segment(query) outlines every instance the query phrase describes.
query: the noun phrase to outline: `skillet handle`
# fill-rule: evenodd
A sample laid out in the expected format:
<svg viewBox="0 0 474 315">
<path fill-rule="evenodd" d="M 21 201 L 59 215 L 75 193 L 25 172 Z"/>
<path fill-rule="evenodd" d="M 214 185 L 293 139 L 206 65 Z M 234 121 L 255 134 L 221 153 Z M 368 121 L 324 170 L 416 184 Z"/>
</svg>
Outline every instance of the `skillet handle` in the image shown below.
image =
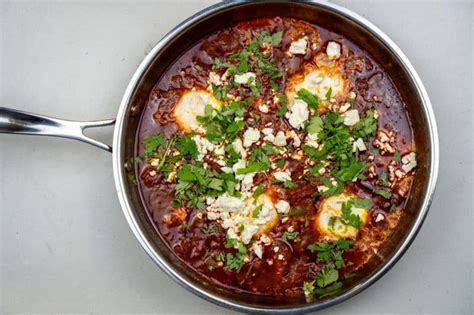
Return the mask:
<svg viewBox="0 0 474 315">
<path fill-rule="evenodd" d="M 115 123 L 115 119 L 95 121 L 74 121 L 58 119 L 46 116 L 34 114 L 7 108 L 0 107 L 0 133 L 35 135 L 51 136 L 67 138 L 81 141 L 90 144 L 107 151 L 112 152 L 112 147 L 108 145 L 88 137 L 83 133 L 85 129 L 112 125 Z"/>
</svg>

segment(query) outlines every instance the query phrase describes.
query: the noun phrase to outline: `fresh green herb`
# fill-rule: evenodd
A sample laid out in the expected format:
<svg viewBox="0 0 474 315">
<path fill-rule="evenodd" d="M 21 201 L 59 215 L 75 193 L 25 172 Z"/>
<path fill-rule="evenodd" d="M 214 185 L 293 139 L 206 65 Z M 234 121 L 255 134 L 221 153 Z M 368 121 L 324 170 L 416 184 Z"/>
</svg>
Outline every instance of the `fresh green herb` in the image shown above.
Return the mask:
<svg viewBox="0 0 474 315">
<path fill-rule="evenodd" d="M 285 95 L 284 94 L 280 94 L 279 93 L 278 98 L 280 102 L 281 106 L 278 112 L 277 111 L 277 116 L 280 117 L 284 117 L 287 112 L 287 99 Z"/>
<path fill-rule="evenodd" d="M 361 222 L 360 216 L 352 212 L 353 202 L 354 201 L 350 200 L 349 201 L 342 203 L 341 207 L 342 217 L 341 217 L 345 224 L 348 225 L 352 226 L 356 228 L 360 228 Z"/>
<path fill-rule="evenodd" d="M 309 122 L 306 127 L 306 131 L 311 134 L 317 134 L 322 130 L 323 126 L 323 122 L 320 116 L 313 116 Z"/>
<path fill-rule="evenodd" d="M 210 263 L 208 263 L 207 266 L 207 268 L 211 271 L 215 269 L 216 267 L 214 264 Z"/>
<path fill-rule="evenodd" d="M 128 181 L 132 184 L 136 186 L 138 185 L 135 175 L 132 173 L 128 173 L 127 175 Z"/>
<path fill-rule="evenodd" d="M 258 185 L 253 193 L 253 198 L 256 200 L 259 196 L 265 192 L 265 187 L 262 185 Z"/>
<path fill-rule="evenodd" d="M 383 171 L 379 174 L 379 179 L 382 185 L 384 186 L 388 186 L 388 176 L 387 172 Z"/>
<path fill-rule="evenodd" d="M 390 213 L 392 213 L 396 211 L 397 210 L 397 206 L 394 204 L 392 204 L 389 210 Z"/>
<path fill-rule="evenodd" d="M 400 163 L 401 159 L 401 156 L 399 152 L 397 150 L 394 154 L 393 158 L 395 162 Z"/>
<path fill-rule="evenodd" d="M 385 198 L 386 199 L 390 199 L 391 195 L 392 195 L 391 192 L 381 189 L 375 189 L 374 192 L 375 193 Z"/>
<path fill-rule="evenodd" d="M 299 186 L 295 183 L 291 181 L 287 180 L 283 182 L 283 186 L 288 189 L 294 189 L 298 187 Z"/>
<path fill-rule="evenodd" d="M 157 134 L 157 135 L 153 135 L 148 137 L 143 140 L 144 148 L 144 152 L 146 156 L 148 156 L 154 154 L 158 148 L 166 144 L 166 140 L 163 134 Z"/>
<path fill-rule="evenodd" d="M 242 175 L 257 172 L 265 171 L 269 169 L 269 167 L 268 163 L 262 162 L 255 162 L 249 161 L 248 166 L 244 168 L 237 169 L 236 174 L 238 175 Z"/>
<path fill-rule="evenodd" d="M 317 274 L 316 279 L 316 283 L 317 283 L 319 287 L 325 287 L 337 281 L 339 276 L 338 271 L 335 269 L 330 265 L 325 265 L 319 273 Z"/>
<path fill-rule="evenodd" d="M 232 253 L 227 253 L 226 258 L 226 267 L 230 270 L 235 270 L 236 272 L 240 272 L 241 268 L 243 267 L 245 258 L 247 254 L 247 252 L 246 247 L 241 243 L 237 243 L 238 252 L 234 254 Z M 235 239 L 234 242 L 236 242 Z"/>
<path fill-rule="evenodd" d="M 332 95 L 332 87 L 329 87 L 329 88 L 325 95 L 326 100 L 330 100 Z"/>
<path fill-rule="evenodd" d="M 374 112 L 372 111 L 368 111 L 365 116 L 360 121 L 354 125 L 353 133 L 353 137 L 355 138 L 359 138 L 359 137 L 366 141 L 368 141 L 370 137 L 374 136 L 377 130 L 377 121 L 374 117 Z"/>
<path fill-rule="evenodd" d="M 306 209 L 304 208 L 298 208 L 294 210 L 287 213 L 288 214 L 283 215 L 283 217 L 290 217 L 299 216 L 305 213 L 306 211 Z"/>
<path fill-rule="evenodd" d="M 286 161 L 283 157 L 282 159 L 278 160 L 275 164 L 278 168 L 283 168 L 285 165 Z"/>
<path fill-rule="evenodd" d="M 184 156 L 189 156 L 194 159 L 198 157 L 198 151 L 197 146 L 195 142 L 192 138 L 192 137 L 187 135 L 180 137 L 177 141 L 177 148 L 181 155 Z"/>
<path fill-rule="evenodd" d="M 284 232 L 282 237 L 283 239 L 288 241 L 289 240 L 299 241 L 301 240 L 298 232 L 294 231 L 296 232 Z"/>
<path fill-rule="evenodd" d="M 302 100 L 307 103 L 310 108 L 317 109 L 319 105 L 320 102 L 318 96 L 311 93 L 306 89 L 302 88 L 297 93 L 298 98 Z"/>
<path fill-rule="evenodd" d="M 261 204 L 255 208 L 252 213 L 252 217 L 254 218 L 258 218 L 263 207 L 263 204 Z"/>
<path fill-rule="evenodd" d="M 216 256 L 216 260 L 219 262 L 224 262 L 226 257 L 225 258 L 225 253 L 223 252 L 218 252 L 220 253 Z"/>
</svg>

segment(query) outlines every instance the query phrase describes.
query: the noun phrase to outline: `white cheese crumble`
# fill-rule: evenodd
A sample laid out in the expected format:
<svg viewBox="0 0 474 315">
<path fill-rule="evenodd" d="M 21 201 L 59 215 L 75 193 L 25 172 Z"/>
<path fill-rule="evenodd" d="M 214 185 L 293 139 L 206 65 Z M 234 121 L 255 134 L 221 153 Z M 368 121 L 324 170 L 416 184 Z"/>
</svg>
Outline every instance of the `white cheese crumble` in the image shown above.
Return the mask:
<svg viewBox="0 0 474 315">
<path fill-rule="evenodd" d="M 261 245 L 255 242 L 255 243 L 252 244 L 252 248 L 257 257 L 261 259 L 263 256 L 263 249 Z"/>
<path fill-rule="evenodd" d="M 292 42 L 289 48 L 289 52 L 292 54 L 306 54 L 307 43 L 307 38 L 306 36 L 304 37 Z"/>
<path fill-rule="evenodd" d="M 224 194 L 219 196 L 216 200 L 214 204 L 216 207 L 225 211 L 233 212 L 238 211 L 244 208 L 245 206 L 244 202 L 240 199 L 232 196 L 229 196 L 228 194 Z"/>
<path fill-rule="evenodd" d="M 376 217 L 375 222 L 379 222 L 383 220 L 384 220 L 384 215 L 383 215 L 380 213 L 378 213 Z"/>
<path fill-rule="evenodd" d="M 300 129 L 303 126 L 304 122 L 308 120 L 309 116 L 308 104 L 305 102 L 299 99 L 295 99 L 294 104 L 292 105 L 288 119 L 291 126 L 296 129 Z"/>
<path fill-rule="evenodd" d="M 205 138 L 199 135 L 196 135 L 192 138 L 196 144 L 198 151 L 198 155 L 197 159 L 198 161 L 202 161 L 209 151 L 213 151 L 215 148 L 215 146 Z"/>
<path fill-rule="evenodd" d="M 286 141 L 285 133 L 282 131 L 278 131 L 278 132 L 275 137 L 273 143 L 277 146 L 286 146 L 287 142 Z"/>
<path fill-rule="evenodd" d="M 265 104 L 261 104 L 263 105 L 259 105 L 259 108 L 260 112 L 264 113 L 268 113 L 269 111 L 269 109 L 267 105 Z"/>
<path fill-rule="evenodd" d="M 234 76 L 234 80 L 236 83 L 248 85 L 250 81 L 250 85 L 255 85 L 256 78 L 256 74 L 252 72 L 246 72 L 248 73 L 241 74 L 237 74 Z"/>
<path fill-rule="evenodd" d="M 407 173 L 409 172 L 417 166 L 416 157 L 416 153 L 414 152 L 412 152 L 402 157 L 402 170 L 406 172 Z"/>
<path fill-rule="evenodd" d="M 256 225 L 252 224 L 243 224 L 244 229 L 243 230 L 241 233 L 241 237 L 242 241 L 244 244 L 248 244 L 251 240 L 254 234 L 258 231 L 258 227 Z"/>
<path fill-rule="evenodd" d="M 329 42 L 326 49 L 326 53 L 330 59 L 336 59 L 340 57 L 341 53 L 341 45 L 338 43 L 332 41 L 330 42 Z"/>
<path fill-rule="evenodd" d="M 345 111 L 344 118 L 344 124 L 348 126 L 352 126 L 356 124 L 360 120 L 358 110 L 354 109 L 346 112 Z"/>
<path fill-rule="evenodd" d="M 289 209 L 290 209 L 290 205 L 287 201 L 283 200 L 279 200 L 275 205 L 275 207 L 278 213 L 288 213 Z"/>
<path fill-rule="evenodd" d="M 222 82 L 219 75 L 216 73 L 212 71 L 209 74 L 209 83 L 213 84 L 214 85 L 218 86 L 222 85 Z"/>
<path fill-rule="evenodd" d="M 357 140 L 353 142 L 353 152 L 356 152 L 357 149 L 360 153 L 361 152 L 366 150 L 366 146 L 362 138 L 358 138 Z"/>
<path fill-rule="evenodd" d="M 278 171 L 273 174 L 273 175 L 276 180 L 282 182 L 286 181 L 290 181 L 292 180 L 290 175 L 286 172 L 280 171 Z"/>
<path fill-rule="evenodd" d="M 249 147 L 253 144 L 257 142 L 260 138 L 260 131 L 257 129 L 253 128 L 249 128 L 245 131 L 244 135 L 243 146 L 245 147 Z"/>
<path fill-rule="evenodd" d="M 308 134 L 306 137 L 306 142 L 305 140 L 306 145 L 316 148 L 320 147 L 319 146 L 319 143 L 317 142 L 318 138 L 317 134 Z"/>
<path fill-rule="evenodd" d="M 243 146 L 242 140 L 239 137 L 232 142 L 232 146 L 235 151 L 240 154 L 242 158 L 246 158 L 247 154 L 247 153 Z"/>
</svg>

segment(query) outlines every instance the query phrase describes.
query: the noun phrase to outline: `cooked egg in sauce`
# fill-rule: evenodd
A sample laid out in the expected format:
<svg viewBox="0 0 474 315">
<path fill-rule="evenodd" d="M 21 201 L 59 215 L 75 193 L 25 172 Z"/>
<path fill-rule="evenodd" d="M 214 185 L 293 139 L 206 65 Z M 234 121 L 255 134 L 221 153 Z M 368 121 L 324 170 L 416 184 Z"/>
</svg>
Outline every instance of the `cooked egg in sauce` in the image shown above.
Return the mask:
<svg viewBox="0 0 474 315">
<path fill-rule="evenodd" d="M 142 201 L 159 233 L 172 252 L 190 268 L 219 286 L 261 295 L 298 297 L 302 299 L 317 299 L 340 292 L 351 284 L 351 278 L 364 277 L 364 268 L 398 227 L 417 167 L 416 149 L 404 103 L 395 85 L 381 66 L 348 38 L 303 21 L 277 17 L 244 22 L 214 33 L 202 39 L 178 58 L 158 80 L 143 111 L 137 137 L 135 173 Z"/>
</svg>

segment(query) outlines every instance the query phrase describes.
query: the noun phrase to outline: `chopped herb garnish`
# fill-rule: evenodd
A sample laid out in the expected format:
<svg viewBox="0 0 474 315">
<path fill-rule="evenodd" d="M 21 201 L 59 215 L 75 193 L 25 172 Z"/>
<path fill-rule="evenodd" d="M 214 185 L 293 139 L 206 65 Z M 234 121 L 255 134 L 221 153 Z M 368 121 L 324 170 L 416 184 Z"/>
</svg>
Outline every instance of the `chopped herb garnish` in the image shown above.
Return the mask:
<svg viewBox="0 0 474 315">
<path fill-rule="evenodd" d="M 299 241 L 301 240 L 298 232 L 294 231 L 296 232 L 284 232 L 282 237 L 283 239 L 288 241 L 289 240 Z"/>
<path fill-rule="evenodd" d="M 302 100 L 307 103 L 310 108 L 317 109 L 319 105 L 320 102 L 318 96 L 311 93 L 307 90 L 303 88 L 297 92 L 298 98 Z"/>
<path fill-rule="evenodd" d="M 400 163 L 401 159 L 401 156 L 399 152 L 397 150 L 394 154 L 393 158 L 395 162 Z"/>
<path fill-rule="evenodd" d="M 391 195 L 392 195 L 391 192 L 381 189 L 375 189 L 374 192 L 375 193 L 385 198 L 386 199 L 390 199 Z"/>
</svg>

